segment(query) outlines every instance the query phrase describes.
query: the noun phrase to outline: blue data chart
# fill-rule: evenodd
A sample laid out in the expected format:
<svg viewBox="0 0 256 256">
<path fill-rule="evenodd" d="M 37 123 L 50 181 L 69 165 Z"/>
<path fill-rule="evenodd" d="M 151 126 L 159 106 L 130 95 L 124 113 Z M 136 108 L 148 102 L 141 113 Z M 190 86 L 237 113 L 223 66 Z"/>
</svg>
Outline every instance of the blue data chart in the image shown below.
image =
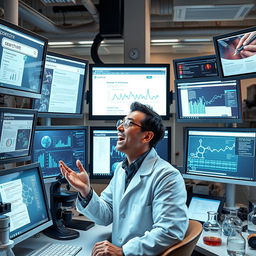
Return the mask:
<svg viewBox="0 0 256 256">
<path fill-rule="evenodd" d="M 135 93 L 130 91 L 129 93 L 118 93 L 120 94 L 114 93 L 114 94 L 111 100 L 113 101 L 117 100 L 119 101 L 130 100 L 134 101 L 145 100 L 157 100 L 159 97 L 159 95 L 155 95 L 151 94 L 149 89 L 147 89 L 145 93 L 146 94 L 141 94 Z"/>
<path fill-rule="evenodd" d="M 118 138 L 110 138 L 110 168 L 111 174 L 113 174 L 119 162 L 123 161 L 126 155 L 122 152 L 121 152 L 116 149 L 117 139 Z"/>
</svg>

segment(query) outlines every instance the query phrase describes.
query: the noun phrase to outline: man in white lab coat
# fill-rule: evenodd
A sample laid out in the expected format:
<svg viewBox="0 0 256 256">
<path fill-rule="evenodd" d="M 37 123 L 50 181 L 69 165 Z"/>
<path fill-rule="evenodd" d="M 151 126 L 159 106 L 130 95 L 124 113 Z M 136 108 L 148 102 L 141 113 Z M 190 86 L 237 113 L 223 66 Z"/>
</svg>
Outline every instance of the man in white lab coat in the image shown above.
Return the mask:
<svg viewBox="0 0 256 256">
<path fill-rule="evenodd" d="M 137 255 L 158 255 L 171 245 L 176 243 L 184 238 L 188 225 L 186 202 L 186 192 L 183 178 L 179 172 L 171 165 L 159 157 L 154 148 L 157 143 L 164 136 L 164 128 L 161 117 L 149 107 L 135 101 L 131 106 L 131 111 L 124 119 L 117 122 L 118 139 L 116 149 L 126 154 L 126 159 L 118 165 L 113 177 L 106 189 L 99 196 L 91 189 L 89 178 L 80 161 L 77 161 L 77 165 L 80 171 L 79 175 L 73 171 L 60 160 L 60 168 L 62 173 L 73 187 L 79 192 L 77 202 L 77 209 L 82 213 L 98 224 L 103 225 L 108 225 L 112 223 L 112 242 L 104 241 L 95 244 L 92 254 L 94 256 L 107 255 L 124 256 Z"/>
</svg>

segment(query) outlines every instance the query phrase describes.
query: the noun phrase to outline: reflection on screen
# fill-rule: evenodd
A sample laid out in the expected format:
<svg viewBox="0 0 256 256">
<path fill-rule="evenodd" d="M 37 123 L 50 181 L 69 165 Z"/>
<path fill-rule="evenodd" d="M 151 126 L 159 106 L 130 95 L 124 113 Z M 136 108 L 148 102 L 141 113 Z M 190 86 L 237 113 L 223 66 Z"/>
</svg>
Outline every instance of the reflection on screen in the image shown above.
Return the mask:
<svg viewBox="0 0 256 256">
<path fill-rule="evenodd" d="M 96 177 L 96 176 L 100 177 L 101 176 L 107 176 L 111 177 L 113 175 L 116 168 L 119 162 L 123 161 L 123 159 L 127 156 L 121 152 L 116 149 L 116 145 L 118 137 L 117 136 L 117 132 L 115 129 L 111 130 L 97 129 L 93 129 L 92 134 L 92 140 L 91 163 L 90 165 L 92 169 L 91 174 Z M 168 130 L 166 130 L 164 137 L 156 146 L 156 150 L 160 157 L 169 162 L 169 155 L 168 146 L 169 148 L 168 139 Z"/>
<path fill-rule="evenodd" d="M 15 29 L 4 24 L 0 24 L 0 42 L 1 40 L 0 49 L 0 86 L 6 88 L 14 89 L 24 91 L 40 94 L 42 81 L 41 79 L 43 70 L 44 57 L 44 53 L 46 45 L 46 42 L 37 38 L 37 37 L 24 32 L 18 27 Z"/>
<path fill-rule="evenodd" d="M 256 135 L 255 131 L 240 131 L 236 128 L 223 131 L 215 127 L 215 129 L 201 130 L 188 130 L 187 140 L 186 165 L 186 173 L 191 174 L 195 174 L 209 176 L 250 180 L 255 180 L 255 145 Z"/>
<path fill-rule="evenodd" d="M 48 53 L 46 57 L 45 67 L 41 99 L 35 100 L 34 104 L 34 108 L 41 112 L 64 113 L 81 113 L 83 102 L 83 94 L 85 85 L 86 65 L 85 60 L 84 62 L 73 59 L 70 57 L 59 57 L 55 56 Z"/>
<path fill-rule="evenodd" d="M 36 234 L 31 231 L 39 226 L 42 226 L 48 221 L 50 220 L 45 194 L 43 192 L 42 183 L 40 179 L 38 167 L 31 168 L 26 166 L 21 168 L 24 170 L 20 170 L 20 168 L 15 168 L 18 170 L 16 171 L 12 169 L 10 173 L 8 169 L 0 173 L 0 201 L 6 203 L 11 203 L 11 212 L 5 214 L 10 217 L 10 239 L 15 239 L 22 236 L 26 233 L 26 238 Z M 45 228 L 42 227 L 40 231 Z M 24 241 L 24 239 L 18 238 Z"/>
<path fill-rule="evenodd" d="M 92 91 L 92 116 L 123 116 L 129 112 L 130 104 L 135 101 L 150 105 L 157 113 L 163 116 L 167 116 L 167 88 L 169 92 L 169 82 L 167 78 L 168 74 L 167 66 L 157 67 L 145 67 L 141 66 L 133 67 L 112 67 L 92 67 L 91 81 Z"/>
<path fill-rule="evenodd" d="M 232 122 L 241 120 L 241 110 L 240 91 L 240 87 L 239 83 L 235 80 L 229 81 L 208 81 L 192 82 L 176 82 L 177 101 L 178 113 L 178 119 L 183 120 L 189 120 L 193 121 L 197 120 L 206 119 L 213 121 L 216 119 L 216 121 L 221 120 L 226 121 L 230 120 Z"/>
<path fill-rule="evenodd" d="M 39 162 L 42 172 L 44 178 L 54 177 L 60 174 L 59 165 L 59 161 L 62 160 L 73 170 L 77 170 L 76 164 L 76 160 L 80 160 L 84 166 L 86 163 L 86 136 L 87 136 L 85 128 L 81 129 L 72 128 L 68 129 L 60 129 L 56 128 L 48 129 L 46 128 L 42 130 L 36 129 L 35 133 L 33 151 L 33 155 L 32 157 L 34 162 Z"/>
<path fill-rule="evenodd" d="M 5 160 L 13 158 L 23 157 L 29 155 L 31 142 L 32 131 L 34 120 L 34 114 L 9 112 L 2 111 L 4 112 L 0 112 L 0 160 Z"/>
</svg>

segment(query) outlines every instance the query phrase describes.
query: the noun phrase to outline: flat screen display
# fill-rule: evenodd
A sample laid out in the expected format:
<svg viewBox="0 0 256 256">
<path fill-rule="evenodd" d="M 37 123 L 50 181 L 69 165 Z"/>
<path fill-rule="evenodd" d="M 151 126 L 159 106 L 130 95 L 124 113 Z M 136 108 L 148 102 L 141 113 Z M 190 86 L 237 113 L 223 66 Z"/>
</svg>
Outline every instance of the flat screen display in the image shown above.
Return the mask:
<svg viewBox="0 0 256 256">
<path fill-rule="evenodd" d="M 173 60 L 174 68 L 175 79 L 177 80 L 184 79 L 195 79 L 199 78 L 216 77 L 218 76 L 218 73 L 216 61 L 216 56 L 214 55 L 209 55 L 207 56 L 201 56 L 190 58 L 177 59 Z"/>
<path fill-rule="evenodd" d="M 185 156 L 185 172 L 188 174 L 201 175 L 211 177 L 220 177 L 224 179 L 231 179 L 252 180 L 256 180 L 255 171 L 255 156 L 256 130 L 251 128 L 246 129 L 238 128 L 218 128 L 187 128 L 186 133 L 186 138 L 185 147 L 186 151 Z"/>
<path fill-rule="evenodd" d="M 69 56 L 67 56 L 51 52 L 47 52 L 43 79 L 42 94 L 41 99 L 34 100 L 34 109 L 37 109 L 39 112 L 39 116 L 48 117 L 81 117 L 83 112 L 84 94 L 86 83 L 87 71 L 88 65 L 88 61 Z"/>
<path fill-rule="evenodd" d="M 256 77 L 256 53 L 255 49 L 256 45 L 256 27 L 246 29 L 214 37 L 213 38 L 216 54 L 219 73 L 220 77 L 225 78 L 231 78 L 240 79 L 247 78 Z"/>
<path fill-rule="evenodd" d="M 0 94 L 8 94 L 12 95 L 36 98 L 40 98 L 45 57 L 48 40 L 36 34 L 5 21 L 0 20 L 0 42 L 1 40 L 0 49 Z"/>
<path fill-rule="evenodd" d="M 89 88 L 90 97 L 89 104 L 89 119 L 116 119 L 121 118 L 130 112 L 130 106 L 132 102 L 137 101 L 149 105 L 160 115 L 165 119 L 169 117 L 169 97 L 170 89 L 169 64 L 104 64 L 100 65 L 90 65 Z"/>
<path fill-rule="evenodd" d="M 125 154 L 117 150 L 116 149 L 116 145 L 118 138 L 116 129 L 112 127 L 91 127 L 90 132 L 90 176 L 93 178 L 110 178 L 112 177 L 119 162 L 123 161 L 126 156 Z M 170 141 L 171 135 L 171 128 L 167 128 L 165 132 L 164 138 L 160 141 L 158 143 L 155 148 L 159 156 L 165 160 L 170 162 L 171 156 L 170 149 L 171 145 Z"/>
<path fill-rule="evenodd" d="M 240 82 L 237 80 L 212 80 L 202 79 L 197 81 L 175 81 L 176 100 L 177 112 L 177 121 L 184 122 L 222 122 L 226 123 L 235 122 L 242 122 L 242 110 L 240 86 Z"/>
<path fill-rule="evenodd" d="M 14 240 L 15 244 L 16 244 L 34 235 L 52 225 L 52 222 L 50 214 L 44 185 L 38 164 L 32 164 L 10 169 L 5 169 L 0 171 L 0 202 L 7 203 L 11 203 L 11 212 L 4 214 L 10 217 L 10 239 Z"/>
<path fill-rule="evenodd" d="M 30 160 L 31 156 L 31 150 L 34 134 L 34 130 L 37 116 L 37 112 L 33 110 L 24 109 L 6 108 L 0 108 L 0 163 L 6 163 L 24 161 Z"/>
<path fill-rule="evenodd" d="M 60 174 L 59 165 L 59 161 L 62 160 L 72 169 L 76 171 L 79 171 L 76 166 L 76 160 L 80 160 L 86 169 L 87 165 L 87 131 L 86 127 L 69 126 L 58 126 L 44 127 L 36 127 L 33 148 L 32 160 L 35 162 L 39 162 L 42 172 L 43 178 L 54 178 Z"/>
</svg>

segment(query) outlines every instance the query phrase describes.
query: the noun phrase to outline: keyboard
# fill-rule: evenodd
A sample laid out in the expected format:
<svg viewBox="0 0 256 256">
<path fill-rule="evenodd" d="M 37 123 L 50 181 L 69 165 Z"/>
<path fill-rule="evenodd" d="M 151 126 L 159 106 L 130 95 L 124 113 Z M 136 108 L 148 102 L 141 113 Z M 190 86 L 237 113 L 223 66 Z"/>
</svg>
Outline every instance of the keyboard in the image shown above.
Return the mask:
<svg viewBox="0 0 256 256">
<path fill-rule="evenodd" d="M 28 256 L 73 256 L 77 255 L 78 252 L 82 250 L 82 247 L 80 246 L 76 246 L 58 243 L 47 243 L 46 245 L 35 251 L 31 254 Z"/>
</svg>

